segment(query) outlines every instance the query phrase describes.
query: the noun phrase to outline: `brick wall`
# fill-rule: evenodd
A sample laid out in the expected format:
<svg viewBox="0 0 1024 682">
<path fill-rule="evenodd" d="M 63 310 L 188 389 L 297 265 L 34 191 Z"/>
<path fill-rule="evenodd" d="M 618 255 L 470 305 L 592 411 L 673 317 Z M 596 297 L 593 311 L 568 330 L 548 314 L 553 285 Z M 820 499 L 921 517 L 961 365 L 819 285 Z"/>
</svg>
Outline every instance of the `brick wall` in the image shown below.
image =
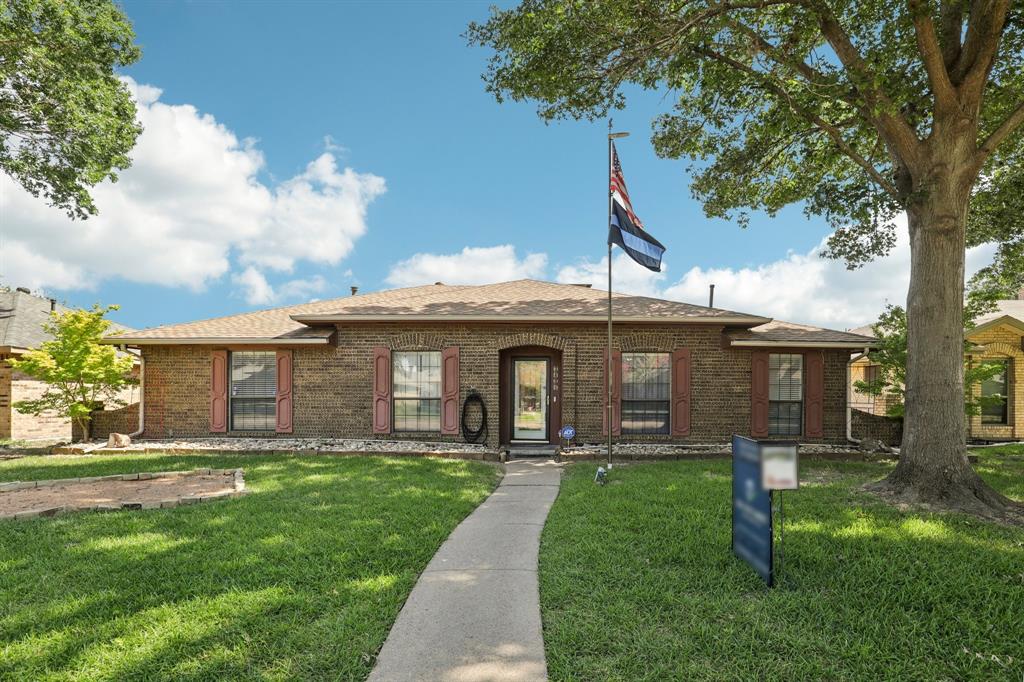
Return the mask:
<svg viewBox="0 0 1024 682">
<path fill-rule="evenodd" d="M 488 445 L 497 446 L 499 435 L 499 353 L 502 349 L 535 344 L 561 350 L 562 423 L 575 425 L 580 442 L 602 441 L 603 383 L 602 361 L 607 329 L 601 325 L 547 325 L 543 328 L 509 324 L 450 325 L 367 323 L 339 328 L 334 346 L 294 348 L 294 437 L 345 437 L 460 441 L 462 437 L 429 433 L 374 435 L 372 431 L 372 348 L 383 344 L 395 350 L 441 349 L 452 345 L 460 348 L 460 405 L 472 388 L 480 392 L 488 408 Z M 617 325 L 614 346 L 625 351 L 670 351 L 681 346 L 692 349 L 691 435 L 683 439 L 666 436 L 627 436 L 630 441 L 725 441 L 732 432 L 750 432 L 750 350 L 722 348 L 720 326 L 671 327 Z M 146 437 L 209 436 L 210 346 L 146 346 Z M 825 441 L 842 442 L 845 436 L 846 366 L 848 351 L 825 351 Z"/>
<path fill-rule="evenodd" d="M 969 417 L 969 434 L 972 438 L 986 440 L 1013 440 L 1024 439 L 1024 350 L 1022 350 L 1022 333 L 1018 328 L 1004 324 L 969 335 L 969 341 L 982 348 L 982 352 L 971 355 L 971 361 L 975 363 L 990 359 L 1010 359 L 1010 375 L 1008 379 L 1008 425 L 982 424 L 980 414 Z M 973 391 L 976 396 L 980 396 L 980 386 L 975 386 Z"/>
<path fill-rule="evenodd" d="M 112 433 L 130 434 L 135 432 L 138 427 L 138 403 L 133 403 L 120 408 L 105 410 L 96 410 L 91 413 L 90 435 L 92 439 L 105 439 Z M 82 440 L 82 432 L 76 423 L 72 423 L 73 440 L 78 441 Z"/>
<path fill-rule="evenodd" d="M 851 413 L 851 429 L 853 437 L 859 439 L 865 439 L 878 440 L 890 446 L 900 446 L 902 439 L 903 423 L 902 419 L 894 418 L 876 414 L 857 409 L 853 409 Z"/>
<path fill-rule="evenodd" d="M 71 438 L 71 428 L 70 421 L 54 414 L 45 414 L 38 416 L 23 414 L 14 409 L 13 403 L 22 400 L 30 400 L 40 397 L 45 390 L 45 384 L 14 370 L 5 362 L 0 359 L 0 438 L 9 438 L 17 440 L 66 440 Z"/>
</svg>

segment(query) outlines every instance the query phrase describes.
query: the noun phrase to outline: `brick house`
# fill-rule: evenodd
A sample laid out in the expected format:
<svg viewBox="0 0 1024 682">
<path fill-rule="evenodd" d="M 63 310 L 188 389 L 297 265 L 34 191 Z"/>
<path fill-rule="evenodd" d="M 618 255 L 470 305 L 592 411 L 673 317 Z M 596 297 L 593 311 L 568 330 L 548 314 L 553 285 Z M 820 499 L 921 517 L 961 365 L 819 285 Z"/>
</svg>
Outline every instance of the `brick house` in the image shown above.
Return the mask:
<svg viewBox="0 0 1024 682">
<path fill-rule="evenodd" d="M 985 441 L 1024 440 L 1024 290 L 1020 291 L 1017 299 L 998 302 L 996 311 L 980 317 L 973 328 L 965 334 L 970 344 L 969 357 L 971 363 L 996 363 L 1002 368 L 1001 372 L 991 379 L 974 387 L 975 396 L 993 396 L 1002 398 L 995 404 L 984 407 L 981 414 L 972 416 L 969 420 L 969 433 L 972 438 Z"/>
<path fill-rule="evenodd" d="M 1003 369 L 993 378 L 974 387 L 974 395 L 999 398 L 981 410 L 981 414 L 971 416 L 968 421 L 968 434 L 971 439 L 985 441 L 1003 441 L 1024 440 L 1024 290 L 1020 291 L 1017 299 L 997 301 L 996 310 L 978 318 L 973 328 L 965 331 L 965 338 L 971 346 L 967 356 L 970 363 L 996 363 Z M 863 395 L 852 388 L 855 380 L 870 380 L 879 367 L 864 354 L 856 354 L 851 360 L 850 402 L 854 410 L 877 416 L 885 415 L 894 398 L 885 392 L 880 396 Z M 863 333 L 870 328 L 857 328 L 853 333 Z M 868 424 L 870 420 L 861 419 L 861 423 Z"/>
<path fill-rule="evenodd" d="M 38 398 L 46 390 L 45 384 L 12 368 L 5 360 L 16 358 L 29 349 L 35 348 L 50 338 L 42 328 L 52 312 L 64 313 L 68 310 L 53 299 L 35 295 L 25 288 L 19 288 L 12 291 L 0 291 L 0 439 L 25 440 L 69 440 L 72 436 L 72 426 L 70 420 L 55 414 L 36 416 L 19 413 L 13 406 L 14 402 Z M 130 403 L 138 399 L 138 394 L 127 388 L 120 398 Z M 114 412 L 97 411 L 101 418 Z M 114 325 L 117 330 L 130 331 L 123 326 Z M 122 412 L 131 413 L 131 408 L 125 408 Z"/>
<path fill-rule="evenodd" d="M 106 339 L 142 351 L 144 431 L 146 437 L 208 437 L 212 435 L 376 438 L 463 441 L 462 417 L 467 395 L 478 393 L 486 409 L 486 432 L 481 439 L 491 446 L 520 443 L 557 443 L 560 426 L 574 424 L 581 442 L 600 442 L 607 426 L 605 362 L 607 293 L 577 285 L 523 280 L 482 286 L 431 285 L 392 290 L 143 330 Z M 764 317 L 646 297 L 615 294 L 612 430 L 619 441 L 722 442 L 733 432 L 816 442 L 845 441 L 847 363 L 852 349 L 871 345 L 872 339 L 854 334 L 774 321 Z M 466 424 L 475 430 L 482 418 L 471 401 Z"/>
</svg>

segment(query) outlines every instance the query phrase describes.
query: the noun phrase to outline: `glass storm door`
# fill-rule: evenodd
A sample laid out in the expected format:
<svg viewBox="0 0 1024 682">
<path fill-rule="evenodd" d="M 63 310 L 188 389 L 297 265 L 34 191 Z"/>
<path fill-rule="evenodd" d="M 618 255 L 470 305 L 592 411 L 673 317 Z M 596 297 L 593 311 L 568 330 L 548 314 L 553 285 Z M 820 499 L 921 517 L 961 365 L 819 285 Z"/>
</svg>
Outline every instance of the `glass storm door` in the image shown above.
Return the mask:
<svg viewBox="0 0 1024 682">
<path fill-rule="evenodd" d="M 529 440 L 548 441 L 548 361 L 543 359 L 532 359 L 530 360 L 513 360 L 513 430 L 512 439 L 517 440 Z"/>
</svg>

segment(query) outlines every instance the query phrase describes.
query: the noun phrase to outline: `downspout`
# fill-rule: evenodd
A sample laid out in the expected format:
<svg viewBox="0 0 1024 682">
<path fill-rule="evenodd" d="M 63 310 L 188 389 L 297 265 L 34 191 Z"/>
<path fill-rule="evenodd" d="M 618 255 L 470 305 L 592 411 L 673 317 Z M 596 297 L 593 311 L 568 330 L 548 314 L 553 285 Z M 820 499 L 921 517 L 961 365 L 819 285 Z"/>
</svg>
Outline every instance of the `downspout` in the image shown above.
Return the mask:
<svg viewBox="0 0 1024 682">
<path fill-rule="evenodd" d="M 139 413 L 138 424 L 138 429 L 127 435 L 131 438 L 136 438 L 142 435 L 145 429 L 144 419 L 145 373 L 145 360 L 144 355 L 140 349 L 138 356 L 140 363 L 140 380 L 139 384 L 140 394 L 138 413 Z M 124 352 L 130 352 L 123 344 L 121 347 Z"/>
<path fill-rule="evenodd" d="M 854 438 L 852 434 L 852 397 L 853 392 L 852 381 L 852 363 L 861 356 L 851 356 L 846 365 L 846 380 L 847 394 L 846 417 L 846 437 L 849 442 L 859 445 L 862 440 Z M 863 356 L 867 355 L 869 348 L 864 348 Z"/>
</svg>

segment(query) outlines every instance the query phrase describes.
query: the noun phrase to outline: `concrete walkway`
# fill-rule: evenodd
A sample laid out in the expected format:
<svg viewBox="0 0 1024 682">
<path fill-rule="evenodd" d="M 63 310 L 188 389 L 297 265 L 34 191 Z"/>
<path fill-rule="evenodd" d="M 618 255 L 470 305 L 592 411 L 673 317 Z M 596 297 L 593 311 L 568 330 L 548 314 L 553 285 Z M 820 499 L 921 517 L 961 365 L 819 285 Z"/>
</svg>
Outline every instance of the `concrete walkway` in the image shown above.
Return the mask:
<svg viewBox="0 0 1024 682">
<path fill-rule="evenodd" d="M 546 667 L 540 616 L 537 568 L 540 534 L 560 485 L 560 467 L 552 461 L 517 461 L 506 464 L 506 473 L 497 490 L 455 529 L 423 572 L 394 624 L 369 678 L 370 682 L 398 682 L 414 680 L 465 682 L 546 680 Z"/>
</svg>

